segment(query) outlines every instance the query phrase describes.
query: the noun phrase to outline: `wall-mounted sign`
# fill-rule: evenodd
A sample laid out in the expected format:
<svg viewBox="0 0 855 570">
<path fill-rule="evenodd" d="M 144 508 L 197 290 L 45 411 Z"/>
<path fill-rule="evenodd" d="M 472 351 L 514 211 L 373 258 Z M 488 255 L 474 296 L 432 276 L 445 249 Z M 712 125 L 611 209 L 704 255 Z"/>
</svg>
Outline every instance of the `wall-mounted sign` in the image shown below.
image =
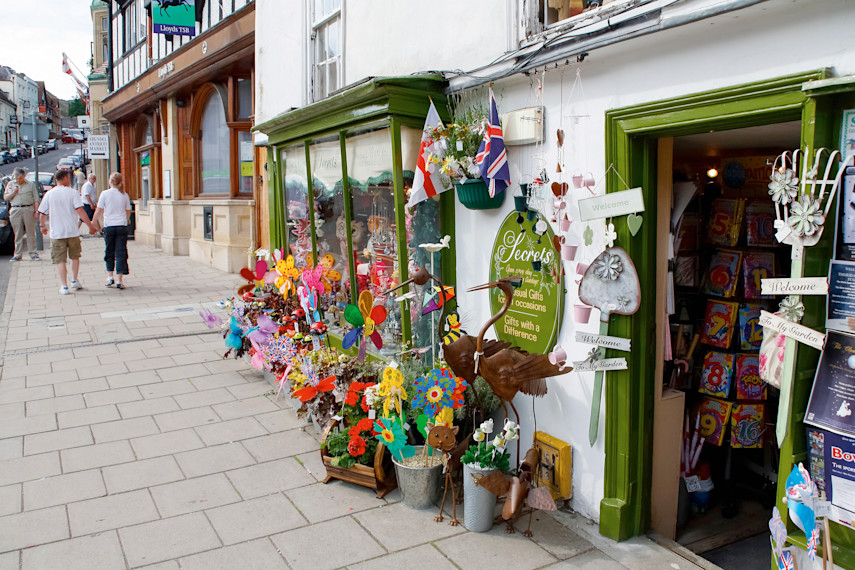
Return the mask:
<svg viewBox="0 0 855 570">
<path fill-rule="evenodd" d="M 812 425 L 846 435 L 855 435 L 855 371 L 855 336 L 829 330 L 827 343 L 822 353 L 815 377 L 804 421 Z"/>
<path fill-rule="evenodd" d="M 152 4 L 152 10 L 153 32 L 163 34 L 193 36 L 196 34 L 195 19 L 195 0 L 155 0 Z"/>
<path fill-rule="evenodd" d="M 825 335 L 819 332 L 794 322 L 789 321 L 778 316 L 761 310 L 761 316 L 759 322 L 761 326 L 768 327 L 803 344 L 822 350 L 823 344 L 825 340 Z"/>
<path fill-rule="evenodd" d="M 171 61 L 158 68 L 158 79 L 165 77 L 169 73 L 173 71 L 175 67 L 174 61 Z"/>
<path fill-rule="evenodd" d="M 145 166 L 150 165 L 150 153 L 149 151 L 145 151 L 140 153 L 140 164 L 141 166 Z"/>
<path fill-rule="evenodd" d="M 855 332 L 855 262 L 831 261 L 829 272 L 829 292 L 827 302 L 827 313 L 826 328 L 851 332 Z"/>
<path fill-rule="evenodd" d="M 642 188 L 638 187 L 624 191 L 615 192 L 578 201 L 580 220 L 585 221 L 620 216 L 644 211 Z"/>
<path fill-rule="evenodd" d="M 90 115 L 78 115 L 77 120 L 78 128 L 90 128 Z"/>
<path fill-rule="evenodd" d="M 585 371 L 627 370 L 627 363 L 626 359 L 621 357 L 622 358 L 615 358 L 596 360 L 591 362 L 585 361 L 573 362 L 574 370 L 578 372 Z"/>
<path fill-rule="evenodd" d="M 563 318 L 564 292 L 561 264 L 553 244 L 554 233 L 548 223 L 546 232 L 540 239 L 533 229 L 538 220 L 545 219 L 539 214 L 533 222 L 525 221 L 521 224 L 517 222 L 518 212 L 512 212 L 506 217 L 497 233 L 491 257 L 490 280 L 494 281 L 502 277 L 519 276 L 524 282 L 514 293 L 512 305 L 506 314 L 494 325 L 498 338 L 532 353 L 548 353 L 556 341 Z M 500 290 L 493 288 L 490 297 L 490 307 L 494 314 L 500 310 L 505 299 Z"/>
<path fill-rule="evenodd" d="M 828 291 L 828 280 L 824 277 L 820 278 L 770 278 L 761 280 L 761 294 L 766 295 L 825 295 Z"/>
<path fill-rule="evenodd" d="M 631 351 L 631 339 L 619 337 L 600 335 L 577 331 L 575 337 L 575 341 L 623 351 L 627 352 Z"/>
<path fill-rule="evenodd" d="M 88 142 L 89 156 L 93 159 L 109 159 L 109 135 L 89 135 Z"/>
</svg>

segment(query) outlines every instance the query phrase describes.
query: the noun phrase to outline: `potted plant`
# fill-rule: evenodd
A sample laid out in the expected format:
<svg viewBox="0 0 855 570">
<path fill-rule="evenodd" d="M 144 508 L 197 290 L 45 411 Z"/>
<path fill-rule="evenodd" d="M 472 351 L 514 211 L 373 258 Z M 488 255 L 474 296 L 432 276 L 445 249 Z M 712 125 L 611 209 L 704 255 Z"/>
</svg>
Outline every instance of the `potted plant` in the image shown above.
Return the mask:
<svg viewBox="0 0 855 570">
<path fill-rule="evenodd" d="M 443 178 L 456 185 L 461 204 L 470 209 L 490 209 L 499 208 L 504 200 L 504 192 L 500 192 L 494 197 L 490 197 L 486 184 L 482 178 L 480 168 L 475 159 L 487 129 L 487 116 L 482 110 L 470 109 L 461 115 L 456 122 L 441 127 L 427 128 L 426 133 L 434 142 L 434 148 L 441 149 L 441 154 L 429 154 L 427 158 L 429 169 L 439 168 Z"/>
<path fill-rule="evenodd" d="M 482 423 L 472 436 L 475 442 L 464 454 L 462 458 L 464 473 L 464 524 L 470 531 L 485 532 L 491 528 L 493 524 L 496 502 L 496 496 L 478 484 L 481 479 L 496 472 L 505 473 L 510 472 L 510 455 L 506 449 L 510 442 L 518 438 L 518 428 L 514 422 L 506 420 L 502 432 L 491 441 L 487 441 L 494 428 L 492 418 Z"/>
</svg>

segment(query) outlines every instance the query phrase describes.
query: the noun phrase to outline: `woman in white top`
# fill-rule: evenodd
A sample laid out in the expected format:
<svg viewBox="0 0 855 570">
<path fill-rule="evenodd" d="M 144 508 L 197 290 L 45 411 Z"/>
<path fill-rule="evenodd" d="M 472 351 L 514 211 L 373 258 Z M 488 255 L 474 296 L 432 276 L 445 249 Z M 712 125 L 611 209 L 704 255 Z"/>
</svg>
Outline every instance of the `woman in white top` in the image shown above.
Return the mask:
<svg viewBox="0 0 855 570">
<path fill-rule="evenodd" d="M 110 287 L 114 284 L 114 269 L 118 276 L 117 289 L 124 289 L 123 276 L 129 274 L 127 248 L 128 230 L 127 225 L 131 210 L 130 200 L 123 188 L 123 176 L 117 172 L 111 175 L 109 180 L 110 188 L 100 195 L 94 215 L 96 219 L 103 213 L 103 233 L 105 241 L 105 259 L 108 276 L 105 286 Z"/>
</svg>

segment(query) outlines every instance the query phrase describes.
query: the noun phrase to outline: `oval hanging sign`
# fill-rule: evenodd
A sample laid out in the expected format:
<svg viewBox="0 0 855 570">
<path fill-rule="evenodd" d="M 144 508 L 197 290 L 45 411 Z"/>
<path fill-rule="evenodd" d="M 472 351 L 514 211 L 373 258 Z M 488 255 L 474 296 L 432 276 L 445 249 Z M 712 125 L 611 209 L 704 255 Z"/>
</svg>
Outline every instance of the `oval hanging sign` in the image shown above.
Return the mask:
<svg viewBox="0 0 855 570">
<path fill-rule="evenodd" d="M 538 212 L 532 221 L 517 212 L 511 212 L 503 222 L 498 232 L 492 251 L 490 267 L 490 281 L 505 277 L 516 276 L 522 277 L 523 283 L 515 292 L 512 305 L 505 315 L 494 325 L 498 338 L 529 352 L 544 354 L 549 352 L 557 339 L 563 317 L 564 289 L 561 261 L 554 246 L 554 233 L 550 224 Z M 490 305 L 493 314 L 500 312 L 505 299 L 501 291 L 495 288 L 491 290 Z M 541 236 L 535 233 L 535 226 L 541 219 L 546 227 L 545 233 Z"/>
</svg>

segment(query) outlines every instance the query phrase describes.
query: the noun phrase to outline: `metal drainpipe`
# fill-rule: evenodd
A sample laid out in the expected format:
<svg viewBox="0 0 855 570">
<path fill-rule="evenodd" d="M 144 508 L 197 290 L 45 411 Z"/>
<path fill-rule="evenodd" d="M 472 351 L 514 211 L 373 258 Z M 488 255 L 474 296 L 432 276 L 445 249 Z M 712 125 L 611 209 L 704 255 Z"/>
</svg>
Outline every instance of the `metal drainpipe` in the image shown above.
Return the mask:
<svg viewBox="0 0 855 570">
<path fill-rule="evenodd" d="M 667 30 L 756 5 L 768 0 L 731 0 L 724 3 L 694 12 L 661 20 L 657 25 L 617 36 L 610 37 L 600 41 L 594 40 L 585 41 L 584 35 L 578 41 L 567 42 L 566 47 L 558 48 L 552 54 L 544 54 L 541 58 L 535 57 L 525 65 L 502 70 L 491 75 L 470 78 L 463 74 L 452 78 L 447 93 L 468 89 L 507 77 L 533 70 L 539 67 L 576 57 L 582 53 L 616 44 L 628 40 Z M 472 76 L 481 71 L 496 64 L 471 71 Z M 639 19 L 650 16 L 652 12 L 639 15 Z M 625 23 L 630 24 L 638 19 L 632 19 Z M 550 40 L 560 37 L 560 34 Z M 457 77 L 460 81 L 454 82 Z"/>
<path fill-rule="evenodd" d="M 108 9 L 108 19 L 109 23 L 108 28 L 108 63 L 107 67 L 108 89 L 108 93 L 113 93 L 113 49 L 113 17 L 112 0 L 103 0 L 106 2 Z"/>
</svg>

